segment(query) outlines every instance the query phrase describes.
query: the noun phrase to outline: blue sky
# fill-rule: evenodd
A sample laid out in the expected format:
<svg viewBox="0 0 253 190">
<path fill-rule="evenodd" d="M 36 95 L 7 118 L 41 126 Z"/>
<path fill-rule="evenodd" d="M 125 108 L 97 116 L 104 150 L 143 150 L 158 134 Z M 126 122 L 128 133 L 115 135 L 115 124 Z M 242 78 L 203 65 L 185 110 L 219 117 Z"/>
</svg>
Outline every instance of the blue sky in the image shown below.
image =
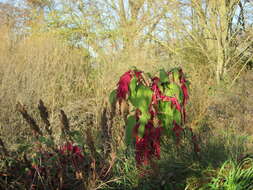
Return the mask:
<svg viewBox="0 0 253 190">
<path fill-rule="evenodd" d="M 8 3 L 12 4 L 13 3 L 18 4 L 16 3 L 20 2 L 20 0 L 0 0 L 0 3 Z"/>
<path fill-rule="evenodd" d="M 0 0 L 0 2 L 4 2 L 7 3 L 5 2 L 11 3 L 13 1 L 9 0 Z"/>
</svg>

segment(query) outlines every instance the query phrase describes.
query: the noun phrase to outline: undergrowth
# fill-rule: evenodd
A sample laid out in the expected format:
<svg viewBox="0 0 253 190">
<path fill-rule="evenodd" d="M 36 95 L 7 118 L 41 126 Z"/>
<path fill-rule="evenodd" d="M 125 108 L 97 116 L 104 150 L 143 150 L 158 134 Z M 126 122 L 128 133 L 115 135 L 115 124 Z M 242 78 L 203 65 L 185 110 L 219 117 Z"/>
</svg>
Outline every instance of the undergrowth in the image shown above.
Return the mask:
<svg viewBox="0 0 253 190">
<path fill-rule="evenodd" d="M 99 122 L 99 128 L 90 127 L 76 129 L 67 115 L 63 110 L 59 110 L 58 117 L 59 121 L 58 125 L 51 122 L 51 111 L 45 105 L 41 99 L 38 104 L 36 112 L 30 112 L 25 105 L 18 103 L 16 106 L 17 114 L 21 116 L 29 128 L 26 132 L 26 136 L 17 140 L 15 148 L 8 147 L 5 142 L 6 138 L 0 138 L 1 155 L 0 170 L 0 189 L 7 189 L 126 189 L 141 189 L 145 190 L 158 189 L 178 190 L 185 189 L 191 190 L 204 189 L 210 190 L 221 189 L 227 190 L 234 189 L 252 189 L 253 162 L 249 152 L 251 136 L 241 133 L 238 136 L 238 131 L 232 126 L 227 126 L 219 129 L 219 133 L 214 129 L 207 128 L 213 123 L 208 120 L 202 122 L 200 128 L 195 130 L 199 137 L 200 150 L 199 154 L 194 154 L 194 149 L 186 135 L 182 136 L 180 145 L 175 144 L 171 138 L 165 138 L 161 149 L 161 159 L 154 161 L 155 165 L 149 165 L 141 167 L 136 167 L 135 152 L 131 144 L 126 146 L 124 142 L 124 131 L 122 127 L 123 123 L 120 118 L 115 116 L 116 109 L 105 102 L 101 111 Z M 60 134 L 57 133 L 57 128 L 60 128 Z"/>
<path fill-rule="evenodd" d="M 49 32 L 33 35 L 16 40 L 12 40 L 11 34 L 3 28 L 0 28 L 0 141 L 0 189 L 10 190 L 16 189 L 122 189 L 151 190 L 155 189 L 174 190 L 181 190 L 252 189 L 252 134 L 253 95 L 252 71 L 242 72 L 241 77 L 236 80 L 232 87 L 229 78 L 216 85 L 211 69 L 203 56 L 187 50 L 183 50 L 187 57 L 173 57 L 169 56 L 159 57 L 153 52 L 154 46 L 131 49 L 131 56 L 123 51 L 114 56 L 105 54 L 103 59 L 91 58 L 83 49 L 68 46 Z M 183 135 L 179 146 L 170 138 L 164 138 L 161 148 L 161 156 L 159 160 L 155 160 L 152 166 L 148 165 L 140 168 L 136 166 L 134 145 L 126 145 L 124 141 L 125 137 L 124 119 L 118 117 L 115 108 L 109 106 L 106 100 L 110 91 L 114 88 L 119 76 L 135 63 L 141 69 L 153 74 L 160 68 L 180 66 L 185 70 L 191 83 L 190 98 L 187 106 L 188 118 L 185 127 L 192 128 L 198 139 L 200 150 L 198 154 L 194 154 L 194 149 L 187 134 Z M 164 48 L 162 52 L 168 53 Z"/>
</svg>

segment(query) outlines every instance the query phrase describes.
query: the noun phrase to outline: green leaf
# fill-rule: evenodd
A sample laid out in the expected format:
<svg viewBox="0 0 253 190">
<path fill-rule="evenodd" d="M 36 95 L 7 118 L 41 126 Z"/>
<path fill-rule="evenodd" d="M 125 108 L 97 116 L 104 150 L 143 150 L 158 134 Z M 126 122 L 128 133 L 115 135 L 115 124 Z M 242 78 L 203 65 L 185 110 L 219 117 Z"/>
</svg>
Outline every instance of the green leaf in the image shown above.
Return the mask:
<svg viewBox="0 0 253 190">
<path fill-rule="evenodd" d="M 136 121 L 136 120 L 135 116 L 131 115 L 133 116 L 129 116 L 127 119 L 126 124 L 125 139 L 126 144 L 129 145 L 132 141 L 132 135 L 133 129 L 135 126 L 137 122 Z"/>
<path fill-rule="evenodd" d="M 117 89 L 116 91 L 116 89 L 114 90 L 110 93 L 109 100 L 110 104 L 112 104 L 116 102 Z"/>
<path fill-rule="evenodd" d="M 186 84 L 188 91 L 190 89 L 190 85 L 191 85 L 190 81 L 186 80 L 185 84 Z"/>
<path fill-rule="evenodd" d="M 176 82 L 180 82 L 179 75 L 179 68 L 175 68 L 171 70 L 171 71 L 173 75 L 174 81 Z"/>
<path fill-rule="evenodd" d="M 169 82 L 169 80 L 167 72 L 163 69 L 161 69 L 160 72 L 160 81 L 163 83 Z"/>
<path fill-rule="evenodd" d="M 141 124 L 138 129 L 138 136 L 142 138 L 143 138 L 145 130 L 145 125 L 143 124 Z"/>
<path fill-rule="evenodd" d="M 150 120 L 151 116 L 149 112 L 142 112 L 142 113 L 139 119 L 140 125 L 140 127 L 138 129 L 138 135 L 139 137 L 143 137 L 144 136 L 145 126 L 148 122 Z"/>
<path fill-rule="evenodd" d="M 168 84 L 165 88 L 165 94 L 166 96 L 175 97 L 177 98 L 180 104 L 183 102 L 183 92 L 180 86 L 175 83 L 172 83 Z"/>
<path fill-rule="evenodd" d="M 176 109 L 174 109 L 173 117 L 175 121 L 178 125 L 181 125 L 181 112 Z"/>
<path fill-rule="evenodd" d="M 136 93 L 137 83 L 137 78 L 135 77 L 134 76 L 131 80 L 129 85 L 130 95 L 129 99 L 132 104 L 136 104 L 132 102 L 135 101 L 136 95 L 137 91 Z"/>
<path fill-rule="evenodd" d="M 150 119 L 150 115 L 151 116 L 149 112 L 143 112 L 140 117 L 139 120 L 140 123 L 146 125 L 147 124 L 149 119 Z"/>
<path fill-rule="evenodd" d="M 138 70 L 136 66 L 131 66 L 130 69 L 131 70 L 137 71 Z"/>
<path fill-rule="evenodd" d="M 141 111 L 140 120 L 140 126 L 138 130 L 138 134 L 141 138 L 144 134 L 145 128 L 145 126 L 150 118 L 151 117 L 149 111 L 149 106 L 151 102 L 152 98 L 153 92 L 149 87 L 142 85 L 138 85 L 137 87 L 137 79 L 135 79 L 131 81 L 130 86 L 131 92 L 134 91 L 137 93 L 131 93 L 130 101 L 134 107 L 139 109 Z"/>
<path fill-rule="evenodd" d="M 167 87 L 165 91 L 165 95 L 168 96 L 178 97 L 180 93 L 181 88 L 175 83 L 171 83 L 166 86 Z"/>
<path fill-rule="evenodd" d="M 153 92 L 150 88 L 143 85 L 139 85 L 141 86 L 138 86 L 138 88 L 136 96 L 136 107 L 137 107 L 143 112 L 141 113 L 145 112 L 148 112 L 148 109 L 152 99 Z"/>
<path fill-rule="evenodd" d="M 165 129 L 170 129 L 172 125 L 173 121 L 173 115 L 174 113 L 172 108 L 171 107 L 171 102 L 165 102 L 161 101 L 160 103 L 159 101 L 158 112 L 161 114 L 158 114 L 158 119 L 162 121 L 162 124 Z"/>
</svg>

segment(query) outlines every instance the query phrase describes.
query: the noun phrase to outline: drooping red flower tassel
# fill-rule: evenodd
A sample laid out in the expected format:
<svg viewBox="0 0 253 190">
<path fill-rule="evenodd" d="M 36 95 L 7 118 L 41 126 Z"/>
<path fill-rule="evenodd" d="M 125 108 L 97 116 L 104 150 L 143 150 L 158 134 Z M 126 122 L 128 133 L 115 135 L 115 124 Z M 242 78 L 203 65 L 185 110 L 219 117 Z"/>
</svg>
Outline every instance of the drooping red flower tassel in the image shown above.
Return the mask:
<svg viewBox="0 0 253 190">
<path fill-rule="evenodd" d="M 132 78 L 131 73 L 131 71 L 129 71 L 125 73 L 120 77 L 120 79 L 118 83 L 117 94 L 117 98 L 119 101 L 120 104 L 124 98 L 125 100 L 126 98 L 127 93 L 128 95 L 129 89 L 129 84 Z"/>
<path fill-rule="evenodd" d="M 160 127 L 155 128 L 152 123 L 153 122 L 148 122 L 148 123 L 145 127 L 145 134 L 143 138 L 136 136 L 136 142 L 135 146 L 136 150 L 136 161 L 138 166 L 143 165 L 148 165 L 153 158 L 155 157 L 158 159 L 160 159 L 160 142 L 161 132 L 162 128 Z M 138 126 L 137 126 L 135 130 L 138 130 Z"/>
<path fill-rule="evenodd" d="M 173 129 L 172 129 L 176 136 L 176 143 L 179 144 L 181 136 L 181 134 L 184 129 L 174 121 L 173 123 L 174 125 Z"/>
</svg>

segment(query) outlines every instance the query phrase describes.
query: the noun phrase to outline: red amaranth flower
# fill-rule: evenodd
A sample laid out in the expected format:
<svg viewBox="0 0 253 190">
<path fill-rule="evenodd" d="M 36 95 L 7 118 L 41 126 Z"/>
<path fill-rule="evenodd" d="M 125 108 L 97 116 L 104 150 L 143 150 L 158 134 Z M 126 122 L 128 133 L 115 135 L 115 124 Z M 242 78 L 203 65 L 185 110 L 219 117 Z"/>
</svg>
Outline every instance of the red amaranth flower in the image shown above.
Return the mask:
<svg viewBox="0 0 253 190">
<path fill-rule="evenodd" d="M 157 115 L 158 110 L 157 105 L 159 100 L 161 96 L 161 92 L 159 88 L 158 84 L 160 80 L 158 77 L 156 77 L 152 78 L 151 90 L 153 91 L 153 93 L 151 103 L 149 106 L 149 111 L 151 115 L 151 119 L 153 119 L 155 115 Z"/>
<path fill-rule="evenodd" d="M 143 81 L 142 71 L 134 71 L 134 74 L 137 78 L 140 83 L 142 79 Z"/>
<path fill-rule="evenodd" d="M 185 106 L 189 98 L 188 91 L 186 86 L 185 83 L 182 83 L 181 86 L 181 88 L 183 92 L 183 119 L 185 123 L 186 121 L 186 113 Z"/>
<path fill-rule="evenodd" d="M 152 121 L 149 121 L 147 125 L 145 127 L 145 133 L 143 138 L 136 136 L 136 142 L 135 146 L 136 150 L 136 159 L 137 165 L 145 165 L 149 164 L 150 160 L 155 157 L 159 159 L 160 159 L 160 140 L 161 132 L 162 128 L 160 127 L 155 128 L 153 125 Z M 138 130 L 138 126 L 134 129 L 137 130 Z"/>
<path fill-rule="evenodd" d="M 174 125 L 173 129 L 172 129 L 176 136 L 176 141 L 178 145 L 179 141 L 180 143 L 181 133 L 183 130 L 183 128 L 174 121 L 173 123 Z"/>
<path fill-rule="evenodd" d="M 181 86 L 181 88 L 183 92 L 183 97 L 184 95 L 183 100 L 183 105 L 187 105 L 186 104 L 189 98 L 188 91 L 185 83 L 182 83 Z"/>
<path fill-rule="evenodd" d="M 117 94 L 117 98 L 121 104 L 122 99 L 126 99 L 126 95 L 128 94 L 129 90 L 129 84 L 132 78 L 131 73 L 131 71 L 129 71 L 125 73 L 120 77 L 120 79 L 118 83 Z"/>
<path fill-rule="evenodd" d="M 183 92 L 183 119 L 185 123 L 186 119 L 186 114 L 185 105 L 186 105 L 189 98 L 188 90 L 186 84 L 186 80 L 184 76 L 184 74 L 181 68 L 180 67 L 179 72 L 180 78 L 181 88 Z"/>
<path fill-rule="evenodd" d="M 76 157 L 81 159 L 85 158 L 83 157 L 81 149 L 77 145 L 73 145 L 73 143 L 69 142 L 65 143 L 60 149 L 60 152 L 63 154 L 68 154 L 76 156 Z"/>
<path fill-rule="evenodd" d="M 141 164 L 147 165 L 148 163 L 148 156 L 147 149 L 148 151 L 147 146 L 147 140 L 148 139 L 144 138 L 137 137 L 136 140 L 135 148 L 136 150 L 136 154 L 135 158 L 136 158 L 137 165 L 143 165 Z"/>
<path fill-rule="evenodd" d="M 125 73 L 121 76 L 119 81 L 117 85 L 118 85 L 117 90 L 117 99 L 119 100 L 119 104 L 121 104 L 122 100 L 125 100 L 127 97 L 128 92 L 129 94 L 129 85 L 134 75 L 136 77 L 139 83 L 141 83 L 142 80 L 143 82 L 142 71 L 131 71 L 131 70 Z"/>
<path fill-rule="evenodd" d="M 160 158 L 160 140 L 162 129 L 161 127 L 156 127 L 158 128 L 153 128 L 154 130 L 153 129 L 152 140 L 152 147 L 154 151 L 153 153 L 155 157 L 156 156 L 159 160 Z"/>
<path fill-rule="evenodd" d="M 155 78 L 152 78 L 152 83 L 153 81 L 151 88 L 154 93 L 153 92 L 152 100 L 152 104 L 157 104 L 157 102 L 161 95 L 161 92 L 158 86 L 158 82 L 161 80 L 157 77 L 153 77 Z"/>
<path fill-rule="evenodd" d="M 188 90 L 186 84 L 186 80 L 183 72 L 181 68 L 180 68 L 179 72 L 180 78 L 179 76 L 180 80 L 181 86 L 183 93 L 184 97 L 183 104 L 185 105 L 186 104 L 188 99 L 189 99 Z"/>
</svg>

